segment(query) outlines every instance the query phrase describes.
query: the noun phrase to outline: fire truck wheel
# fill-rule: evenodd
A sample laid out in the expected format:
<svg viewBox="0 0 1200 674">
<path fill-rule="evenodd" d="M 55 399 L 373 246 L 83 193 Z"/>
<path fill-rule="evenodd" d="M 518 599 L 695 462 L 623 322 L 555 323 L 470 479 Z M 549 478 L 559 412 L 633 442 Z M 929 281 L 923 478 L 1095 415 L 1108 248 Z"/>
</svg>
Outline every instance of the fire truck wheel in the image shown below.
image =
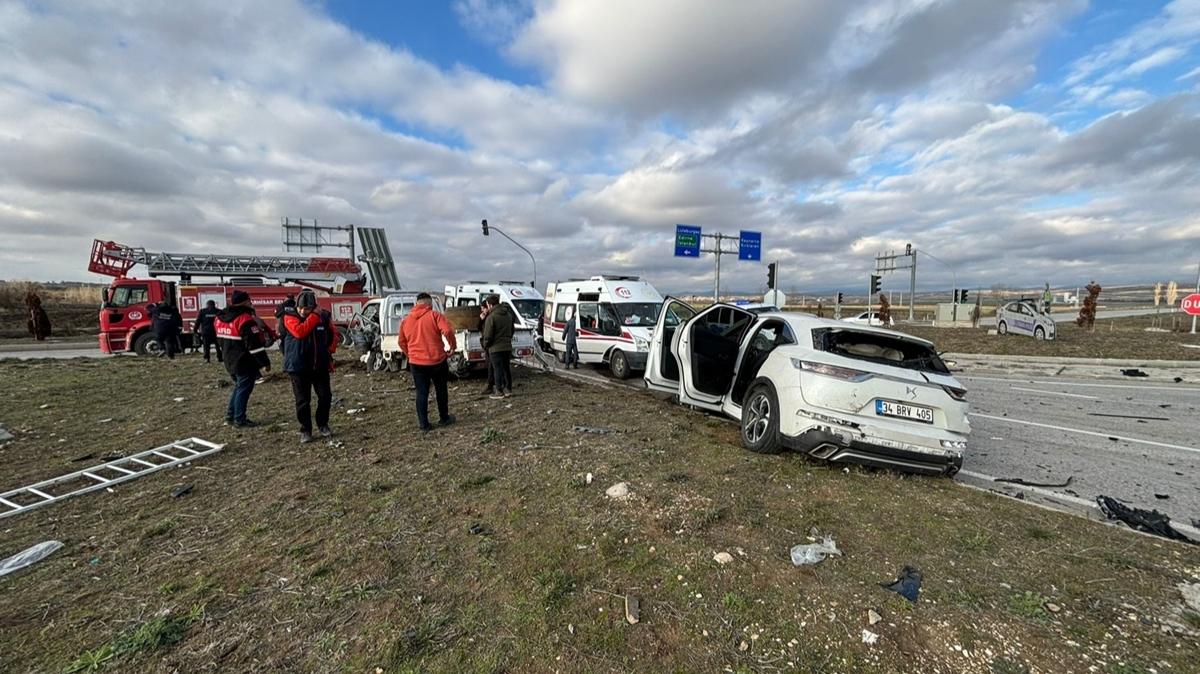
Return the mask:
<svg viewBox="0 0 1200 674">
<path fill-rule="evenodd" d="M 153 334 L 148 331 L 139 336 L 134 343 L 134 350 L 137 355 L 142 356 L 157 356 L 160 352 L 160 347 Z"/>
</svg>

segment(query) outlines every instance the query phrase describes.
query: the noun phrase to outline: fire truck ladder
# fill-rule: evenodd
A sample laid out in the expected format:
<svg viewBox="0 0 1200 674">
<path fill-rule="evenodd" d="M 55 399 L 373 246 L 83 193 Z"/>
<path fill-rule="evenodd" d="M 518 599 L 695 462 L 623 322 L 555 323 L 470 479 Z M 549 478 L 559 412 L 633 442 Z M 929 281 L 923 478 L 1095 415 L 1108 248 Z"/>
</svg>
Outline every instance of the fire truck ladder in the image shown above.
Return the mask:
<svg viewBox="0 0 1200 674">
<path fill-rule="evenodd" d="M 102 489 L 165 469 L 178 466 L 220 451 L 226 446 L 193 437 L 101 464 L 79 471 L 0 494 L 0 518 L 8 517 L 73 497 Z"/>
<path fill-rule="evenodd" d="M 338 277 L 351 281 L 363 280 L 363 269 L 349 258 L 246 255 L 198 254 L 153 252 L 108 241 L 94 240 L 89 271 L 121 278 L 136 264 L 145 264 L 151 276 L 165 275 L 196 276 L 253 276 L 302 281 L 331 281 Z"/>
</svg>

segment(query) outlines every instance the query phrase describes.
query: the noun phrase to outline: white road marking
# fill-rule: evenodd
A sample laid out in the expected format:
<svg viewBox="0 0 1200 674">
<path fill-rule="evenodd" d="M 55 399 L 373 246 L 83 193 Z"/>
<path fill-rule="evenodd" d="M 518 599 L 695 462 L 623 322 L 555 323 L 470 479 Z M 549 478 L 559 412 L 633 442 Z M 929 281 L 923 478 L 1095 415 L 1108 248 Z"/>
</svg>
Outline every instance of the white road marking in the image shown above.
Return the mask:
<svg viewBox="0 0 1200 674">
<path fill-rule="evenodd" d="M 999 421 L 1069 432 L 1105 438 L 1115 438 L 1123 441 L 1143 444 L 1171 449 L 1200 453 L 1200 448 L 1191 447 L 1136 438 L 1055 425 L 978 413 L 970 413 L 969 416 L 984 418 Z"/>
<path fill-rule="evenodd" d="M 1050 395 L 1053 395 L 1093 400 L 1098 400 L 1098 397 L 1084 395 L 1034 389 L 1011 386 L 1010 388 L 1014 390 Z"/>
<path fill-rule="evenodd" d="M 1175 392 L 1185 392 L 1200 393 L 1200 388 L 1194 388 L 1174 386 L 1158 386 L 1148 385 L 1144 386 L 1073 382 L 1043 381 L 1020 378 L 983 377 L 967 375 L 961 375 L 963 379 L 982 381 L 1009 382 L 1018 382 L 1039 385 L 1088 387 L 1148 390 L 1163 390 Z"/>
</svg>

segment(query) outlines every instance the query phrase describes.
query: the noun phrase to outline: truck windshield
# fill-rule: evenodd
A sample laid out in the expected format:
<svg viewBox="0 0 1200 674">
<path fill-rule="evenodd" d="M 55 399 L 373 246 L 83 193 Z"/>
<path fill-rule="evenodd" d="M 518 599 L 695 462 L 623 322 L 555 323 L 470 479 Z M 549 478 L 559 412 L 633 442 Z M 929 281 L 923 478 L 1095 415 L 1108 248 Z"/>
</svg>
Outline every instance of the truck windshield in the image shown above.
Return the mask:
<svg viewBox="0 0 1200 674">
<path fill-rule="evenodd" d="M 819 329 L 812 332 L 813 344 L 815 349 L 858 360 L 869 361 L 909 369 L 940 374 L 950 374 L 949 370 L 934 349 L 924 344 L 906 339 L 870 332 L 839 329 Z"/>
<path fill-rule="evenodd" d="M 612 305 L 619 318 L 622 325 L 629 326 L 654 326 L 657 320 L 662 303 L 617 303 Z"/>
<path fill-rule="evenodd" d="M 523 299 L 521 300 L 511 300 L 514 307 L 524 320 L 529 321 L 537 321 L 539 316 L 543 312 L 544 300 Z"/>
</svg>

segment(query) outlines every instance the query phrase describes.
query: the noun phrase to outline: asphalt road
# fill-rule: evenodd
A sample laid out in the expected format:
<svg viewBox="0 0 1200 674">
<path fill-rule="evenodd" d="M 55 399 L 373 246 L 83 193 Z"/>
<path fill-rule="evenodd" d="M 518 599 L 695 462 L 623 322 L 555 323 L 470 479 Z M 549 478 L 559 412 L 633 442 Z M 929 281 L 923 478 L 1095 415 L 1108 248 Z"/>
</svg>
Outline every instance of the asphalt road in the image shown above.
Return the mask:
<svg viewBox="0 0 1200 674">
<path fill-rule="evenodd" d="M 1062 483 L 1071 478 L 1070 486 L 1048 488 L 1054 491 L 1092 501 L 1101 493 L 1142 508 L 1154 508 L 1185 524 L 1200 518 L 1200 410 L 1200 386 L 1107 379 L 1066 379 L 1051 377 L 1011 378 L 972 376 L 968 373 L 956 374 L 970 392 L 972 434 L 964 459 L 964 470 L 999 478 L 1019 478 L 1033 482 Z"/>
</svg>

